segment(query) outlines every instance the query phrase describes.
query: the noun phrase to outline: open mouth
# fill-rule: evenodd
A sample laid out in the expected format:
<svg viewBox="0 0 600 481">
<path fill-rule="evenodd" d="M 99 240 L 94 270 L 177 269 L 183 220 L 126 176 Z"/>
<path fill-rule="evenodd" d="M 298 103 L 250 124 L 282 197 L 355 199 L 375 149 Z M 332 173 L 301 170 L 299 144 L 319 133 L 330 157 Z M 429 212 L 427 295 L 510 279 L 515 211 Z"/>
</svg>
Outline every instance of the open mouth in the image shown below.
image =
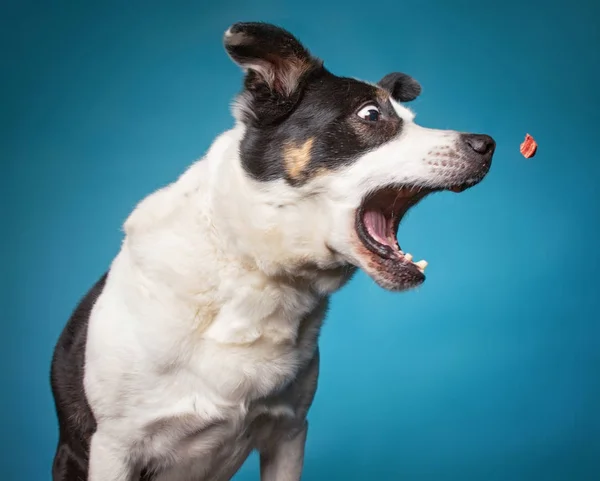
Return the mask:
<svg viewBox="0 0 600 481">
<path fill-rule="evenodd" d="M 408 210 L 434 190 L 424 188 L 405 186 L 389 186 L 378 190 L 367 197 L 357 211 L 356 220 L 356 228 L 358 236 L 366 248 L 387 264 L 394 263 L 396 269 L 401 268 L 409 270 L 418 278 L 424 279 L 423 273 L 427 265 L 426 260 L 414 261 L 412 254 L 403 251 L 397 239 L 397 232 L 401 221 Z"/>
<path fill-rule="evenodd" d="M 403 251 L 397 239 L 397 231 L 403 218 L 410 208 L 414 206 L 431 193 L 444 190 L 448 190 L 459 193 L 472 186 L 468 184 L 450 187 L 435 189 L 416 186 L 404 186 L 392 185 L 382 188 L 367 196 L 360 207 L 356 212 L 355 224 L 358 237 L 369 253 L 367 264 L 367 270 L 379 284 L 388 289 L 399 290 L 410 288 L 422 283 L 425 279 L 424 271 L 428 263 L 424 260 L 415 261 L 411 254 Z"/>
</svg>

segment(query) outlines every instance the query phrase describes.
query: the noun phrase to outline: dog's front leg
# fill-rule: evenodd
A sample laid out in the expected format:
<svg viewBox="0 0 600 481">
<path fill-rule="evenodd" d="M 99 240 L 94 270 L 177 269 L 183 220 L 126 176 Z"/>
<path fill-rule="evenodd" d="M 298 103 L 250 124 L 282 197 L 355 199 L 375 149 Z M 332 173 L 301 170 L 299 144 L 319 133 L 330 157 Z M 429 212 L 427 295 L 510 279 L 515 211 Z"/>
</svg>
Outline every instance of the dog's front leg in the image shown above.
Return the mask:
<svg viewBox="0 0 600 481">
<path fill-rule="evenodd" d="M 302 428 L 291 431 L 278 437 L 276 441 L 265 446 L 260 452 L 261 481 L 300 481 L 304 460 L 304 453 L 308 427 L 308 423 L 305 421 Z"/>
<path fill-rule="evenodd" d="M 98 431 L 92 436 L 90 450 L 89 472 L 87 481 L 134 481 L 136 473 L 127 449 L 114 436 L 110 436 L 102 432 Z"/>
</svg>

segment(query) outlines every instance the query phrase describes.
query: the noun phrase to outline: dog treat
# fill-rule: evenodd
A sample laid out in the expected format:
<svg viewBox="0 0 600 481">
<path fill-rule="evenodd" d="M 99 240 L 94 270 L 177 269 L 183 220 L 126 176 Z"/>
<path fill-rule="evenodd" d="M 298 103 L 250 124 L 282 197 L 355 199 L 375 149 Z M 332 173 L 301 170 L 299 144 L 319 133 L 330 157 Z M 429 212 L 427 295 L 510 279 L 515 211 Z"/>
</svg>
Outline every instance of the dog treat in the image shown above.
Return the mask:
<svg viewBox="0 0 600 481">
<path fill-rule="evenodd" d="M 520 146 L 520 151 L 522 155 L 526 158 L 532 158 L 536 154 L 537 148 L 537 143 L 530 134 L 526 134 L 524 142 Z"/>
</svg>

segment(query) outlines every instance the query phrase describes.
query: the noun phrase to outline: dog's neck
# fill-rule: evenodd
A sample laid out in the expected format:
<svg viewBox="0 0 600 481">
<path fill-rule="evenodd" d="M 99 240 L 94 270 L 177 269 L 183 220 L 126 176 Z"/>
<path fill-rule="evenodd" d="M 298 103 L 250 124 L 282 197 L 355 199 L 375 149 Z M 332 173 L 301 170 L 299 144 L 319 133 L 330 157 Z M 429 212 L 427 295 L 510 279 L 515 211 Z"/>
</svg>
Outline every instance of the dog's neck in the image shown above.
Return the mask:
<svg viewBox="0 0 600 481">
<path fill-rule="evenodd" d="M 239 146 L 244 134 L 244 126 L 238 125 L 218 139 L 206 156 L 211 172 L 208 206 L 210 220 L 218 246 L 227 256 L 237 256 L 240 262 L 252 269 L 256 269 L 268 277 L 284 277 L 316 283 L 314 287 L 326 295 L 336 290 L 351 277 L 355 270 L 320 240 L 323 236 L 315 235 L 316 231 L 328 228 L 326 207 L 313 202 L 310 195 L 305 195 L 298 189 L 291 194 L 289 189 L 282 188 L 284 180 L 262 182 L 251 178 L 244 170 L 240 157 Z"/>
</svg>

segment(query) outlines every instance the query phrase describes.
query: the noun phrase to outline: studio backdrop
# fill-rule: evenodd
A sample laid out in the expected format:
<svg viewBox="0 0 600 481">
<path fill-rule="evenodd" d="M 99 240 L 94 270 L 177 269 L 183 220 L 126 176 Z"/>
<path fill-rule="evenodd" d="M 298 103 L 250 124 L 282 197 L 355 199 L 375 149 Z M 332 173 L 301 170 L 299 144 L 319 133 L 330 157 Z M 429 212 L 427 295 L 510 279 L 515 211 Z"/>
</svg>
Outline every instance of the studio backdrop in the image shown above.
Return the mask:
<svg viewBox="0 0 600 481">
<path fill-rule="evenodd" d="M 147 1 L 12 1 L 1 7 L 0 141 L 2 210 L 2 356 L 0 427 L 2 481 L 47 481 L 57 440 L 57 424 L 49 386 L 49 366 L 54 343 L 76 303 L 107 268 L 120 246 L 123 222 L 139 199 L 177 178 L 191 162 L 203 155 L 215 136 L 234 125 L 229 104 L 241 88 L 242 74 L 223 51 L 222 35 L 231 22 L 260 20 L 276 23 L 292 31 L 333 73 L 374 82 L 393 70 L 409 73 L 423 85 L 423 95 L 409 105 L 421 125 L 491 134 L 498 144 L 490 174 L 481 184 L 460 195 L 440 192 L 412 210 L 399 231 L 404 249 L 429 262 L 427 282 L 417 290 L 401 294 L 386 293 L 362 272 L 334 298 L 321 339 L 321 377 L 310 420 L 304 480 L 516 481 L 590 481 L 600 479 L 600 317 L 599 284 L 600 160 L 598 152 L 600 86 L 600 3 L 591 1 L 307 1 L 223 0 L 219 2 Z M 526 161 L 518 151 L 526 132 L 539 142 L 538 155 Z M 258 480 L 257 459 L 253 456 L 234 479 L 238 481 Z"/>
</svg>

